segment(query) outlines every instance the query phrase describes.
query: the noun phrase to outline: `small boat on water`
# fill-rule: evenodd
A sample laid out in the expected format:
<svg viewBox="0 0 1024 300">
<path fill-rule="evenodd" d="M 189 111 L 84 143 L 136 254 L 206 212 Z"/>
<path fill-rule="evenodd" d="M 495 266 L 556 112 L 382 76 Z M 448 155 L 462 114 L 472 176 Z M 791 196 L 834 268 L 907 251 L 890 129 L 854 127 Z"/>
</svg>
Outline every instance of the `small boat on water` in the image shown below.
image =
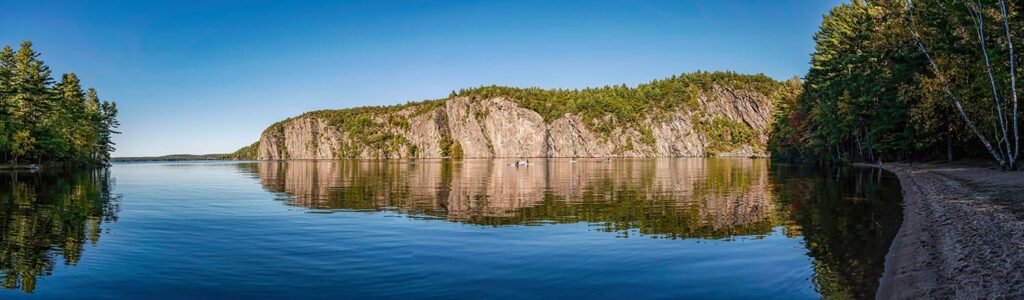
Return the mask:
<svg viewBox="0 0 1024 300">
<path fill-rule="evenodd" d="M 517 160 L 513 163 L 507 164 L 507 166 L 523 167 L 527 166 L 530 164 L 528 160 L 526 159 L 521 159 Z"/>
</svg>

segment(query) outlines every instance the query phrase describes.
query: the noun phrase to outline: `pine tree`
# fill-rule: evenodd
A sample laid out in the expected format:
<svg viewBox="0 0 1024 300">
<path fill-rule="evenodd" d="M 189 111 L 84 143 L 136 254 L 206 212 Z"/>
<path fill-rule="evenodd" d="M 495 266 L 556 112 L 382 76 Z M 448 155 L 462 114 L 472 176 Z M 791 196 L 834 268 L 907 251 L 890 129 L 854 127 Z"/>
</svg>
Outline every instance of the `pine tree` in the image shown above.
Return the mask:
<svg viewBox="0 0 1024 300">
<path fill-rule="evenodd" d="M 32 49 L 32 42 L 25 41 L 16 52 L 9 45 L 0 50 L 0 117 L 0 157 L 16 164 L 20 161 L 45 162 L 58 162 L 70 165 L 85 165 L 106 164 L 109 160 L 110 152 L 114 150 L 111 135 L 119 133 L 114 130 L 119 124 L 116 119 L 117 112 L 116 103 L 102 102 L 93 88 L 83 92 L 80 80 L 75 73 L 64 74 L 54 85 L 50 69 L 39 58 L 40 54 Z"/>
<path fill-rule="evenodd" d="M 100 162 L 100 156 L 99 151 L 102 147 L 100 138 L 104 127 L 102 123 L 103 117 L 100 110 L 101 106 L 97 91 L 93 88 L 89 88 L 86 93 L 84 105 L 84 116 L 83 121 L 88 123 L 92 134 L 89 138 L 90 143 L 87 148 L 88 158 L 91 161 L 96 162 Z"/>
<path fill-rule="evenodd" d="M 11 140 L 13 133 L 16 128 L 16 124 L 13 119 L 13 74 L 15 66 L 15 51 L 9 46 L 4 46 L 0 52 L 0 153 L 5 161 L 12 148 Z"/>
<path fill-rule="evenodd" d="M 90 147 L 94 144 L 95 128 L 86 116 L 86 98 L 76 73 L 63 74 L 61 81 L 56 85 L 55 89 L 57 96 L 56 107 L 57 109 L 53 121 L 63 142 L 69 146 L 68 151 L 63 157 L 75 160 L 80 160 L 88 158 L 90 153 Z"/>
<path fill-rule="evenodd" d="M 114 147 L 115 143 L 111 139 L 113 134 L 117 134 L 121 133 L 115 130 L 120 125 L 116 118 L 118 113 L 118 110 L 115 102 L 109 102 L 103 101 L 100 107 L 100 128 L 98 144 L 98 158 L 100 163 L 109 164 L 110 158 L 110 153 L 117 149 Z"/>
</svg>

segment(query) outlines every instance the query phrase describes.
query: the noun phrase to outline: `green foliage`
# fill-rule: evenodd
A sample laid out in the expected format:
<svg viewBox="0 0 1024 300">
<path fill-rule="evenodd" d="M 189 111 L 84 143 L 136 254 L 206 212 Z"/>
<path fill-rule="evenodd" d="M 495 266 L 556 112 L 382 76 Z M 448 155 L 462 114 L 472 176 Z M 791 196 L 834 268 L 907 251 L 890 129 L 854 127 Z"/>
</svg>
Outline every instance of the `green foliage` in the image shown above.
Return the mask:
<svg viewBox="0 0 1024 300">
<path fill-rule="evenodd" d="M 774 156 L 835 162 L 892 160 L 908 158 L 944 158 L 951 153 L 960 153 L 964 156 L 987 155 L 976 137 L 959 115 L 944 88 L 948 87 L 962 102 L 965 111 L 979 126 L 984 135 L 994 137 L 998 120 L 993 100 L 993 92 L 971 14 L 964 2 L 922 0 L 913 2 L 914 14 L 907 14 L 905 1 L 877 2 L 855 1 L 835 7 L 824 19 L 814 38 L 816 46 L 804 85 L 804 93 L 798 98 L 779 106 L 770 147 Z M 994 67 L 999 71 L 994 76 L 999 97 L 1010 98 L 1007 52 L 998 2 L 985 2 L 979 8 L 987 20 L 985 42 Z M 907 29 L 917 31 L 943 73 L 936 75 Z M 1015 40 L 1021 40 L 1022 21 L 1014 14 L 1019 10 L 1016 3 L 1008 3 L 1011 14 L 1009 21 Z M 1012 110 L 1005 101 L 1003 111 Z"/>
<path fill-rule="evenodd" d="M 411 102 L 401 105 L 360 107 L 335 110 L 322 110 L 310 112 L 276 123 L 269 127 L 266 131 L 282 131 L 284 123 L 301 118 L 314 118 L 327 121 L 329 125 L 340 130 L 350 138 L 351 143 L 341 145 L 337 158 L 352 158 L 357 157 L 365 150 L 379 154 L 384 157 L 390 157 L 404 147 L 407 151 L 406 154 L 418 152 L 418 149 L 413 149 L 413 144 L 401 134 L 392 131 L 388 128 L 397 128 L 403 130 L 410 130 L 409 118 L 431 111 L 443 105 L 444 100 L 428 100 L 420 102 Z M 397 113 L 410 108 L 410 113 Z M 278 136 L 283 138 L 283 132 Z"/>
<path fill-rule="evenodd" d="M 650 146 L 654 146 L 656 142 L 656 139 L 654 135 L 653 131 L 654 130 L 649 127 L 643 127 L 645 128 L 641 128 L 640 133 L 641 131 L 640 143 L 646 145 Z"/>
<path fill-rule="evenodd" d="M 21 130 L 16 132 L 12 135 L 11 139 L 13 143 L 11 150 L 11 154 L 13 155 L 15 164 L 17 164 L 19 157 L 22 157 L 30 153 L 34 150 L 36 143 L 35 139 L 32 137 L 30 132 L 26 130 Z"/>
<path fill-rule="evenodd" d="M 39 58 L 40 54 L 32 49 L 32 43 L 27 41 L 22 43 L 17 51 L 6 45 L 0 52 L 0 155 L 4 161 L 19 162 L 54 162 L 73 165 L 103 165 L 109 162 L 110 154 L 114 149 L 111 138 L 119 124 L 116 119 L 117 108 L 114 102 L 100 101 L 94 89 L 83 91 L 80 81 L 74 73 L 63 74 L 59 83 L 54 84 L 49 67 Z"/>
<path fill-rule="evenodd" d="M 440 141 L 439 146 L 441 147 L 442 157 L 450 158 L 459 159 L 463 158 L 464 154 L 461 144 L 453 139 L 447 134 L 443 134 Z"/>
<path fill-rule="evenodd" d="M 413 158 L 417 157 L 419 153 L 419 149 L 417 145 L 411 143 L 407 149 L 407 157 L 411 157 Z"/>
<path fill-rule="evenodd" d="M 537 111 L 548 123 L 569 113 L 583 116 L 586 126 L 607 138 L 615 128 L 634 129 L 645 135 L 650 131 L 649 126 L 642 125 L 647 120 L 657 120 L 667 117 L 669 113 L 679 110 L 699 110 L 699 98 L 701 94 L 712 90 L 715 86 L 756 92 L 772 98 L 785 92 L 786 86 L 775 80 L 762 74 L 754 75 L 743 75 L 732 72 L 694 72 L 654 81 L 629 88 L 626 84 L 578 90 L 559 89 L 523 88 L 496 86 L 486 86 L 453 92 L 451 96 L 478 99 L 505 97 L 526 108 Z M 640 141 L 645 144 L 653 144 L 653 138 Z"/>
<path fill-rule="evenodd" d="M 460 159 L 464 157 L 464 153 L 461 145 L 462 144 L 457 141 L 455 141 L 455 142 L 451 144 L 450 149 L 448 152 L 450 156 L 448 157 L 455 159 Z"/>
<path fill-rule="evenodd" d="M 257 141 L 234 152 L 230 154 L 224 155 L 223 159 L 240 160 L 254 160 L 258 158 L 258 154 L 260 142 Z"/>
<path fill-rule="evenodd" d="M 698 131 L 704 133 L 708 140 L 707 142 L 706 155 L 713 156 L 724 152 L 728 152 L 744 145 L 754 145 L 755 149 L 763 147 L 757 135 L 752 128 L 744 123 L 736 121 L 723 117 L 715 117 L 709 120 L 696 119 L 693 123 Z"/>
<path fill-rule="evenodd" d="M 410 102 L 405 105 L 413 107 L 415 108 L 411 116 L 418 116 L 435 110 L 444 106 L 446 102 L 445 99 L 439 99 L 435 100 L 428 100 L 417 102 Z"/>
</svg>

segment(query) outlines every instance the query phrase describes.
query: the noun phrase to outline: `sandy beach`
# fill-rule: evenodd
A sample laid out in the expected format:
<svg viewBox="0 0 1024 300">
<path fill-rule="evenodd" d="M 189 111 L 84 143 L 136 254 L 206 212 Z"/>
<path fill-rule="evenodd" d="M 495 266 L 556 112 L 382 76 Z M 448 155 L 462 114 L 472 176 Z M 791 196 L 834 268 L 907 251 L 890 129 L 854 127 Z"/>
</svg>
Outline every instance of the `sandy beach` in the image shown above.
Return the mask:
<svg viewBox="0 0 1024 300">
<path fill-rule="evenodd" d="M 880 167 L 897 174 L 904 192 L 904 218 L 903 223 L 887 255 L 885 269 L 876 298 L 883 299 L 991 299 L 997 298 L 1016 299 L 1024 298 L 1024 192 L 1024 172 L 1006 172 L 976 165 L 944 164 L 888 164 Z M 862 163 L 859 167 L 879 167 Z"/>
</svg>

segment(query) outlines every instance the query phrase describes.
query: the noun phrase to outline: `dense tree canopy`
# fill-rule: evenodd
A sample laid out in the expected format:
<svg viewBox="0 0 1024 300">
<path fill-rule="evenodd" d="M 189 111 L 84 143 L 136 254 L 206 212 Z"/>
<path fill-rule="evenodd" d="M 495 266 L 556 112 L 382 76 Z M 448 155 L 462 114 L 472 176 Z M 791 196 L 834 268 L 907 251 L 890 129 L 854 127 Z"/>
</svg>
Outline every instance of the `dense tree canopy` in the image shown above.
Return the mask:
<svg viewBox="0 0 1024 300">
<path fill-rule="evenodd" d="M 856 2 L 836 6 L 824 19 L 814 38 L 816 46 L 804 84 L 804 93 L 778 116 L 772 141 L 772 149 L 777 157 L 814 159 L 837 162 L 935 158 L 961 156 L 993 158 L 1005 168 L 1014 168 L 1013 159 L 1019 138 L 1013 130 L 1018 124 L 1014 73 L 1020 64 L 1012 54 L 1010 41 L 1019 40 L 1021 25 L 1015 4 L 992 0 L 944 1 L 937 0 Z"/>
<path fill-rule="evenodd" d="M 0 156 L 4 162 L 25 162 L 62 163 L 70 165 L 98 165 L 107 163 L 114 148 L 111 138 L 118 126 L 116 102 L 101 101 L 94 89 L 83 90 L 79 79 L 75 73 L 64 74 L 55 84 L 50 69 L 40 59 L 40 54 L 32 49 L 32 42 L 25 41 L 17 51 L 6 45 L 0 52 Z"/>
</svg>

